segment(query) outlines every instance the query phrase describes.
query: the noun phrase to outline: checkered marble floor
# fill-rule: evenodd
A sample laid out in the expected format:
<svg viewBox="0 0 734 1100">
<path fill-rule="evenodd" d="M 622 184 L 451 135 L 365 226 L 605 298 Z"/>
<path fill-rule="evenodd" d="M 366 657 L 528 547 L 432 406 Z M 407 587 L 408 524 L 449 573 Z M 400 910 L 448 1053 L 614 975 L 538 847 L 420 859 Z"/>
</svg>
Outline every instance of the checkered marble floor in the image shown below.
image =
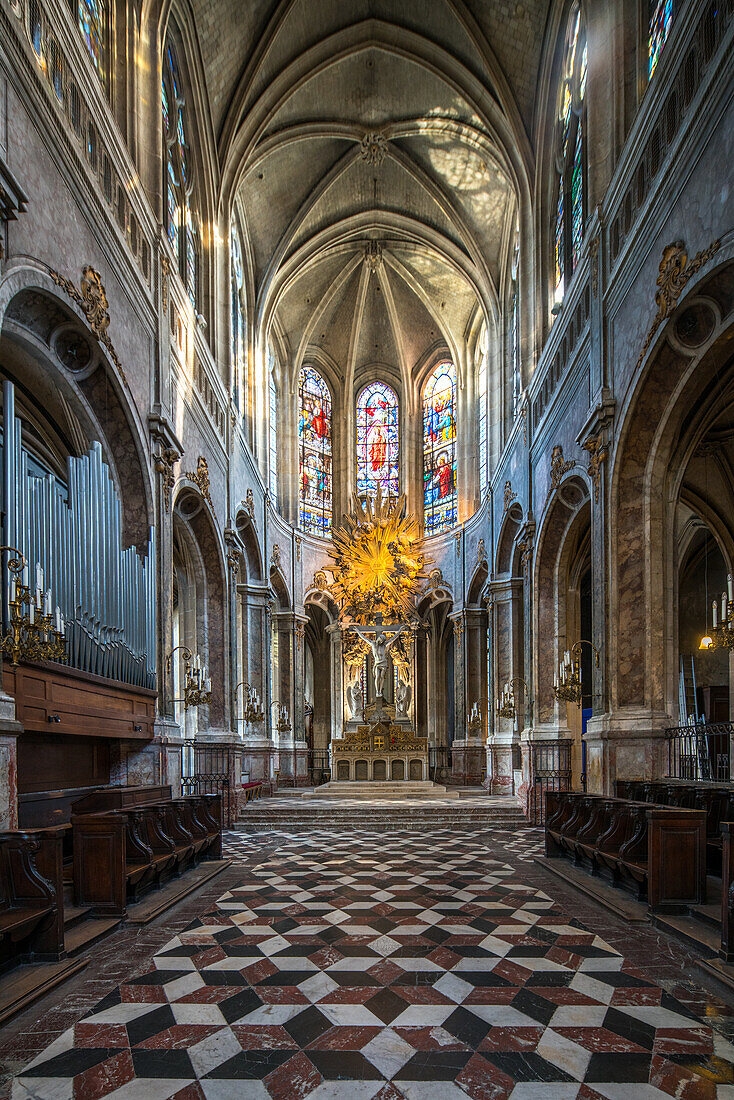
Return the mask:
<svg viewBox="0 0 734 1100">
<path fill-rule="evenodd" d="M 119 986 L 26 1067 L 13 1083 L 15 1100 L 99 1100 L 231 1100 L 238 1098 L 337 1100 L 449 1100 L 468 1096 L 477 1100 L 582 1100 L 671 1097 L 734 1099 L 734 1046 L 670 995 L 635 971 L 608 943 L 557 907 L 548 895 L 523 881 L 523 872 L 506 863 L 498 847 L 472 834 L 330 832 L 229 835 L 230 852 L 252 860 L 253 847 L 272 837 L 274 847 L 262 862 L 242 868 L 242 881 L 154 955 L 147 971 Z"/>
</svg>

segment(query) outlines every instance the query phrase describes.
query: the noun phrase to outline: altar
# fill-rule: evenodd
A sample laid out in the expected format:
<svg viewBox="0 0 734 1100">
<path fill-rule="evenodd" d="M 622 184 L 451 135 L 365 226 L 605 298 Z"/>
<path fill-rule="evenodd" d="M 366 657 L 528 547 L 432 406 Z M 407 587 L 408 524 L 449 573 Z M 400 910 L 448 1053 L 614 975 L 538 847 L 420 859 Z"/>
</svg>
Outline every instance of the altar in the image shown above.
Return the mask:
<svg viewBox="0 0 734 1100">
<path fill-rule="evenodd" d="M 428 740 L 424 737 L 417 736 L 413 730 L 388 720 L 371 725 L 359 725 L 355 730 L 346 730 L 344 736 L 331 741 L 331 774 L 338 781 L 370 782 L 423 781 L 428 779 Z"/>
</svg>

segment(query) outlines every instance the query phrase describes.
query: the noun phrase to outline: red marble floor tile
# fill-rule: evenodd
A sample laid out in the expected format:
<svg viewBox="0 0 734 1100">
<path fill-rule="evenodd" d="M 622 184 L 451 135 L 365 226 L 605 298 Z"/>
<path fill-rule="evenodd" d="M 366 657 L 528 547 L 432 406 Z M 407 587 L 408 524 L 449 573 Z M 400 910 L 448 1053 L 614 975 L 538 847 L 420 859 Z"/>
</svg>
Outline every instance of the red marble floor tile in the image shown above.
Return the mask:
<svg viewBox="0 0 734 1100">
<path fill-rule="evenodd" d="M 515 1086 L 513 1079 L 490 1063 L 479 1054 L 474 1054 L 456 1077 L 456 1081 L 473 1100 L 508 1100 Z"/>
<path fill-rule="evenodd" d="M 660 1004 L 663 990 L 659 987 L 636 988 L 632 987 L 621 987 L 614 990 L 610 1004 L 614 1006 L 636 1005 L 641 1006 L 656 1006 Z"/>
<path fill-rule="evenodd" d="M 582 1083 L 577 1094 L 576 1100 L 605 1100 L 605 1098 L 599 1093 L 594 1090 L 588 1085 Z"/>
<path fill-rule="evenodd" d="M 534 985 L 531 987 L 533 993 L 542 998 L 558 1005 L 598 1005 L 599 1002 L 577 990 L 564 986 L 538 986 Z"/>
<path fill-rule="evenodd" d="M 409 1027 L 394 1026 L 393 1030 L 416 1050 L 442 1050 L 446 1051 L 455 1050 L 465 1050 L 470 1049 L 467 1045 L 457 1039 L 442 1028 L 437 1026 Z"/>
<path fill-rule="evenodd" d="M 198 1080 L 185 1086 L 173 1095 L 169 1100 L 206 1100 L 204 1091 Z"/>
<path fill-rule="evenodd" d="M 493 973 L 519 986 L 524 986 L 525 984 L 532 975 L 532 971 L 522 966 L 515 962 L 504 958 L 494 968 Z"/>
<path fill-rule="evenodd" d="M 232 996 L 233 988 L 225 985 L 205 985 L 184 995 L 177 999 L 177 1003 L 186 1004 L 214 1004 L 219 1003 Z"/>
<path fill-rule="evenodd" d="M 327 947 L 322 945 L 321 949 L 313 952 L 307 956 L 320 970 L 324 970 L 329 966 L 334 964 L 344 957 L 337 949 L 332 946 Z"/>
<path fill-rule="evenodd" d="M 98 1024 L 81 1022 L 75 1023 L 74 1038 L 74 1046 L 82 1048 L 129 1048 L 127 1028 L 124 1024 L 114 1024 L 108 1023 Z"/>
<path fill-rule="evenodd" d="M 419 984 L 405 985 L 402 984 L 398 986 L 393 985 L 392 988 L 405 1000 L 410 1004 L 417 1005 L 430 1005 L 455 1004 L 452 1000 L 430 985 L 417 985 Z"/>
<path fill-rule="evenodd" d="M 198 970 L 205 969 L 217 962 L 221 961 L 227 957 L 224 951 L 218 946 L 212 946 L 193 957 L 194 964 Z"/>
<path fill-rule="evenodd" d="M 386 959 L 378 962 L 368 968 L 367 973 L 383 984 L 388 985 L 397 978 L 404 974 L 403 970 L 395 964 Z"/>
<path fill-rule="evenodd" d="M 582 956 L 575 954 L 567 948 L 562 948 L 557 946 L 553 946 L 544 954 L 548 959 L 570 969 L 577 969 L 582 958 Z"/>
<path fill-rule="evenodd" d="M 73 1100 L 96 1100 L 121 1087 L 133 1079 L 135 1075 L 132 1056 L 130 1050 L 123 1050 L 101 1063 L 88 1069 L 74 1078 L 73 1087 Z"/>
<path fill-rule="evenodd" d="M 309 1095 L 322 1082 L 323 1078 L 314 1065 L 303 1052 L 299 1052 L 272 1072 L 263 1080 L 273 1100 L 301 1100 Z"/>
<path fill-rule="evenodd" d="M 700 1056 L 711 1054 L 713 1050 L 713 1037 L 709 1028 L 701 1027 L 692 1027 L 683 1029 L 669 1028 L 658 1028 L 655 1034 L 653 1050 L 655 1054 L 695 1055 Z"/>
<path fill-rule="evenodd" d="M 376 1095 L 372 1100 L 404 1100 L 405 1094 L 392 1082 L 388 1082 Z"/>
<path fill-rule="evenodd" d="M 268 958 L 263 958 L 249 965 L 242 970 L 242 974 L 250 984 L 255 985 L 274 974 L 278 972 L 278 967 Z"/>
<path fill-rule="evenodd" d="M 429 961 L 433 962 L 447 970 L 451 969 L 454 966 L 460 961 L 462 956 L 453 951 L 444 945 L 440 945 L 426 957 Z"/>
<path fill-rule="evenodd" d="M 673 1063 L 662 1057 L 654 1055 L 650 1067 L 650 1084 L 678 1100 L 716 1100 L 717 1092 L 716 1082 L 709 1078 L 701 1076 L 684 1066 Z"/>
<path fill-rule="evenodd" d="M 292 1037 L 282 1025 L 257 1025 L 235 1024 L 230 1026 L 233 1033 L 244 1050 L 255 1049 L 293 1049 L 297 1046 Z"/>
<path fill-rule="evenodd" d="M 275 986 L 257 985 L 257 994 L 263 1002 L 270 1004 L 283 1004 L 294 1005 L 299 1004 L 308 1005 L 310 1003 L 304 994 L 295 986 Z"/>
<path fill-rule="evenodd" d="M 645 1048 L 631 1040 L 615 1033 L 603 1027 L 561 1027 L 552 1028 L 555 1032 L 567 1038 L 590 1052 L 630 1053 L 645 1053 Z"/>
<path fill-rule="evenodd" d="M 368 910 L 364 911 L 366 919 L 369 920 L 370 913 L 379 916 L 389 916 L 395 912 L 395 908 L 387 902 L 381 902 L 375 905 L 371 911 Z M 367 896 L 364 900 L 368 900 Z"/>
<path fill-rule="evenodd" d="M 309 1044 L 308 1050 L 334 1050 L 359 1051 L 378 1034 L 382 1031 L 382 1026 L 335 1026 Z"/>
<path fill-rule="evenodd" d="M 473 1004 L 508 1005 L 512 1002 L 519 992 L 518 986 L 485 986 L 474 988 L 468 995 L 462 1003 L 466 1006 Z"/>
<path fill-rule="evenodd" d="M 220 1025 L 182 1024 L 184 1025 L 174 1025 L 136 1044 L 134 1049 L 175 1050 L 187 1049 L 221 1029 Z"/>
<path fill-rule="evenodd" d="M 513 1027 L 494 1026 L 488 1033 L 478 1046 L 478 1051 L 489 1052 L 514 1051 L 534 1051 L 545 1030 L 541 1024 L 537 1026 Z"/>
<path fill-rule="evenodd" d="M 165 992 L 162 987 L 150 985 L 123 985 L 119 987 L 122 1003 L 167 1003 L 167 998 Z"/>
<path fill-rule="evenodd" d="M 328 994 L 319 1000 L 318 1005 L 333 1004 L 363 1004 L 370 1000 L 379 990 L 379 987 L 371 986 L 344 986 L 333 990 Z"/>
</svg>

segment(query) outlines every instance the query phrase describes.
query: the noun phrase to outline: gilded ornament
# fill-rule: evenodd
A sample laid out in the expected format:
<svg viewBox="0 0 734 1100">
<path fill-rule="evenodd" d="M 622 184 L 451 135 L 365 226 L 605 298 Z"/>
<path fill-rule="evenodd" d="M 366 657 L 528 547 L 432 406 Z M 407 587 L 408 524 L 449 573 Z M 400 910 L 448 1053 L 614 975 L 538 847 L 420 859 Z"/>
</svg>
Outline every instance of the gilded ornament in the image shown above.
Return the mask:
<svg viewBox="0 0 734 1100">
<path fill-rule="evenodd" d="M 676 241 L 664 248 L 656 282 L 658 289 L 655 295 L 655 300 L 658 310 L 644 343 L 637 364 L 639 368 L 660 326 L 672 313 L 676 307 L 681 294 L 690 279 L 713 257 L 720 247 L 721 242 L 718 238 L 706 249 L 698 252 L 689 263 L 687 252 L 683 241 Z"/>
<path fill-rule="evenodd" d="M 517 494 L 513 492 L 511 481 L 507 480 L 504 486 L 504 500 L 503 515 L 507 513 L 512 503 L 516 499 Z"/>
<path fill-rule="evenodd" d="M 207 461 L 205 457 L 199 455 L 196 472 L 187 472 L 186 477 L 197 486 L 201 494 L 208 503 L 213 507 L 213 502 L 210 493 L 210 484 Z"/>
<path fill-rule="evenodd" d="M 82 309 L 92 332 L 97 339 L 107 350 L 124 383 L 127 384 L 126 375 L 107 330 L 110 322 L 107 297 L 100 273 L 89 264 L 83 268 L 79 289 L 68 279 L 55 270 L 50 270 L 50 278 Z"/>
<path fill-rule="evenodd" d="M 576 466 L 576 462 L 572 460 L 565 461 L 562 445 L 555 445 L 552 450 L 552 454 L 550 468 L 550 480 L 549 497 L 552 492 L 558 489 L 565 474 Z"/>
<path fill-rule="evenodd" d="M 380 614 L 384 623 L 404 621 L 412 616 L 415 596 L 425 576 L 424 570 L 427 560 L 419 548 L 420 542 L 418 525 L 414 517 L 407 514 L 405 496 L 398 498 L 383 498 L 379 487 L 376 497 L 360 499 L 353 493 L 353 512 L 344 516 L 342 526 L 333 533 L 332 568 L 333 582 L 332 591 L 342 604 L 342 613 L 363 624 L 372 622 Z"/>
<path fill-rule="evenodd" d="M 314 572 L 313 583 L 313 587 L 322 592 L 328 591 L 328 579 L 326 573 L 322 570 Z"/>
<path fill-rule="evenodd" d="M 296 533 L 294 537 L 296 548 L 296 560 L 300 562 L 301 556 L 301 552 L 302 536 Z"/>
</svg>

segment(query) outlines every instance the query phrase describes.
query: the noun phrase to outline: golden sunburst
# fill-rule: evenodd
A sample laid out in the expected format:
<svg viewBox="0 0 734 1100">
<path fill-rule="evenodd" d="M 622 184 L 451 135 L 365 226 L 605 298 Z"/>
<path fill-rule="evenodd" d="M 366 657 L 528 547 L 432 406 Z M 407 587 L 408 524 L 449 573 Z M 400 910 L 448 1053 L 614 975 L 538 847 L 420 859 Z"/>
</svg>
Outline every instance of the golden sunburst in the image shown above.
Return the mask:
<svg viewBox="0 0 734 1100">
<path fill-rule="evenodd" d="M 414 517 L 406 514 L 406 496 L 383 498 L 379 489 L 376 497 L 361 500 L 353 493 L 353 511 L 343 517 L 342 527 L 333 533 L 333 591 L 342 602 L 344 612 L 363 624 L 372 621 L 380 614 L 384 623 L 403 621 L 412 616 L 416 591 L 425 577 L 424 569 L 428 561 L 419 549 L 420 539 L 418 525 Z"/>
</svg>

